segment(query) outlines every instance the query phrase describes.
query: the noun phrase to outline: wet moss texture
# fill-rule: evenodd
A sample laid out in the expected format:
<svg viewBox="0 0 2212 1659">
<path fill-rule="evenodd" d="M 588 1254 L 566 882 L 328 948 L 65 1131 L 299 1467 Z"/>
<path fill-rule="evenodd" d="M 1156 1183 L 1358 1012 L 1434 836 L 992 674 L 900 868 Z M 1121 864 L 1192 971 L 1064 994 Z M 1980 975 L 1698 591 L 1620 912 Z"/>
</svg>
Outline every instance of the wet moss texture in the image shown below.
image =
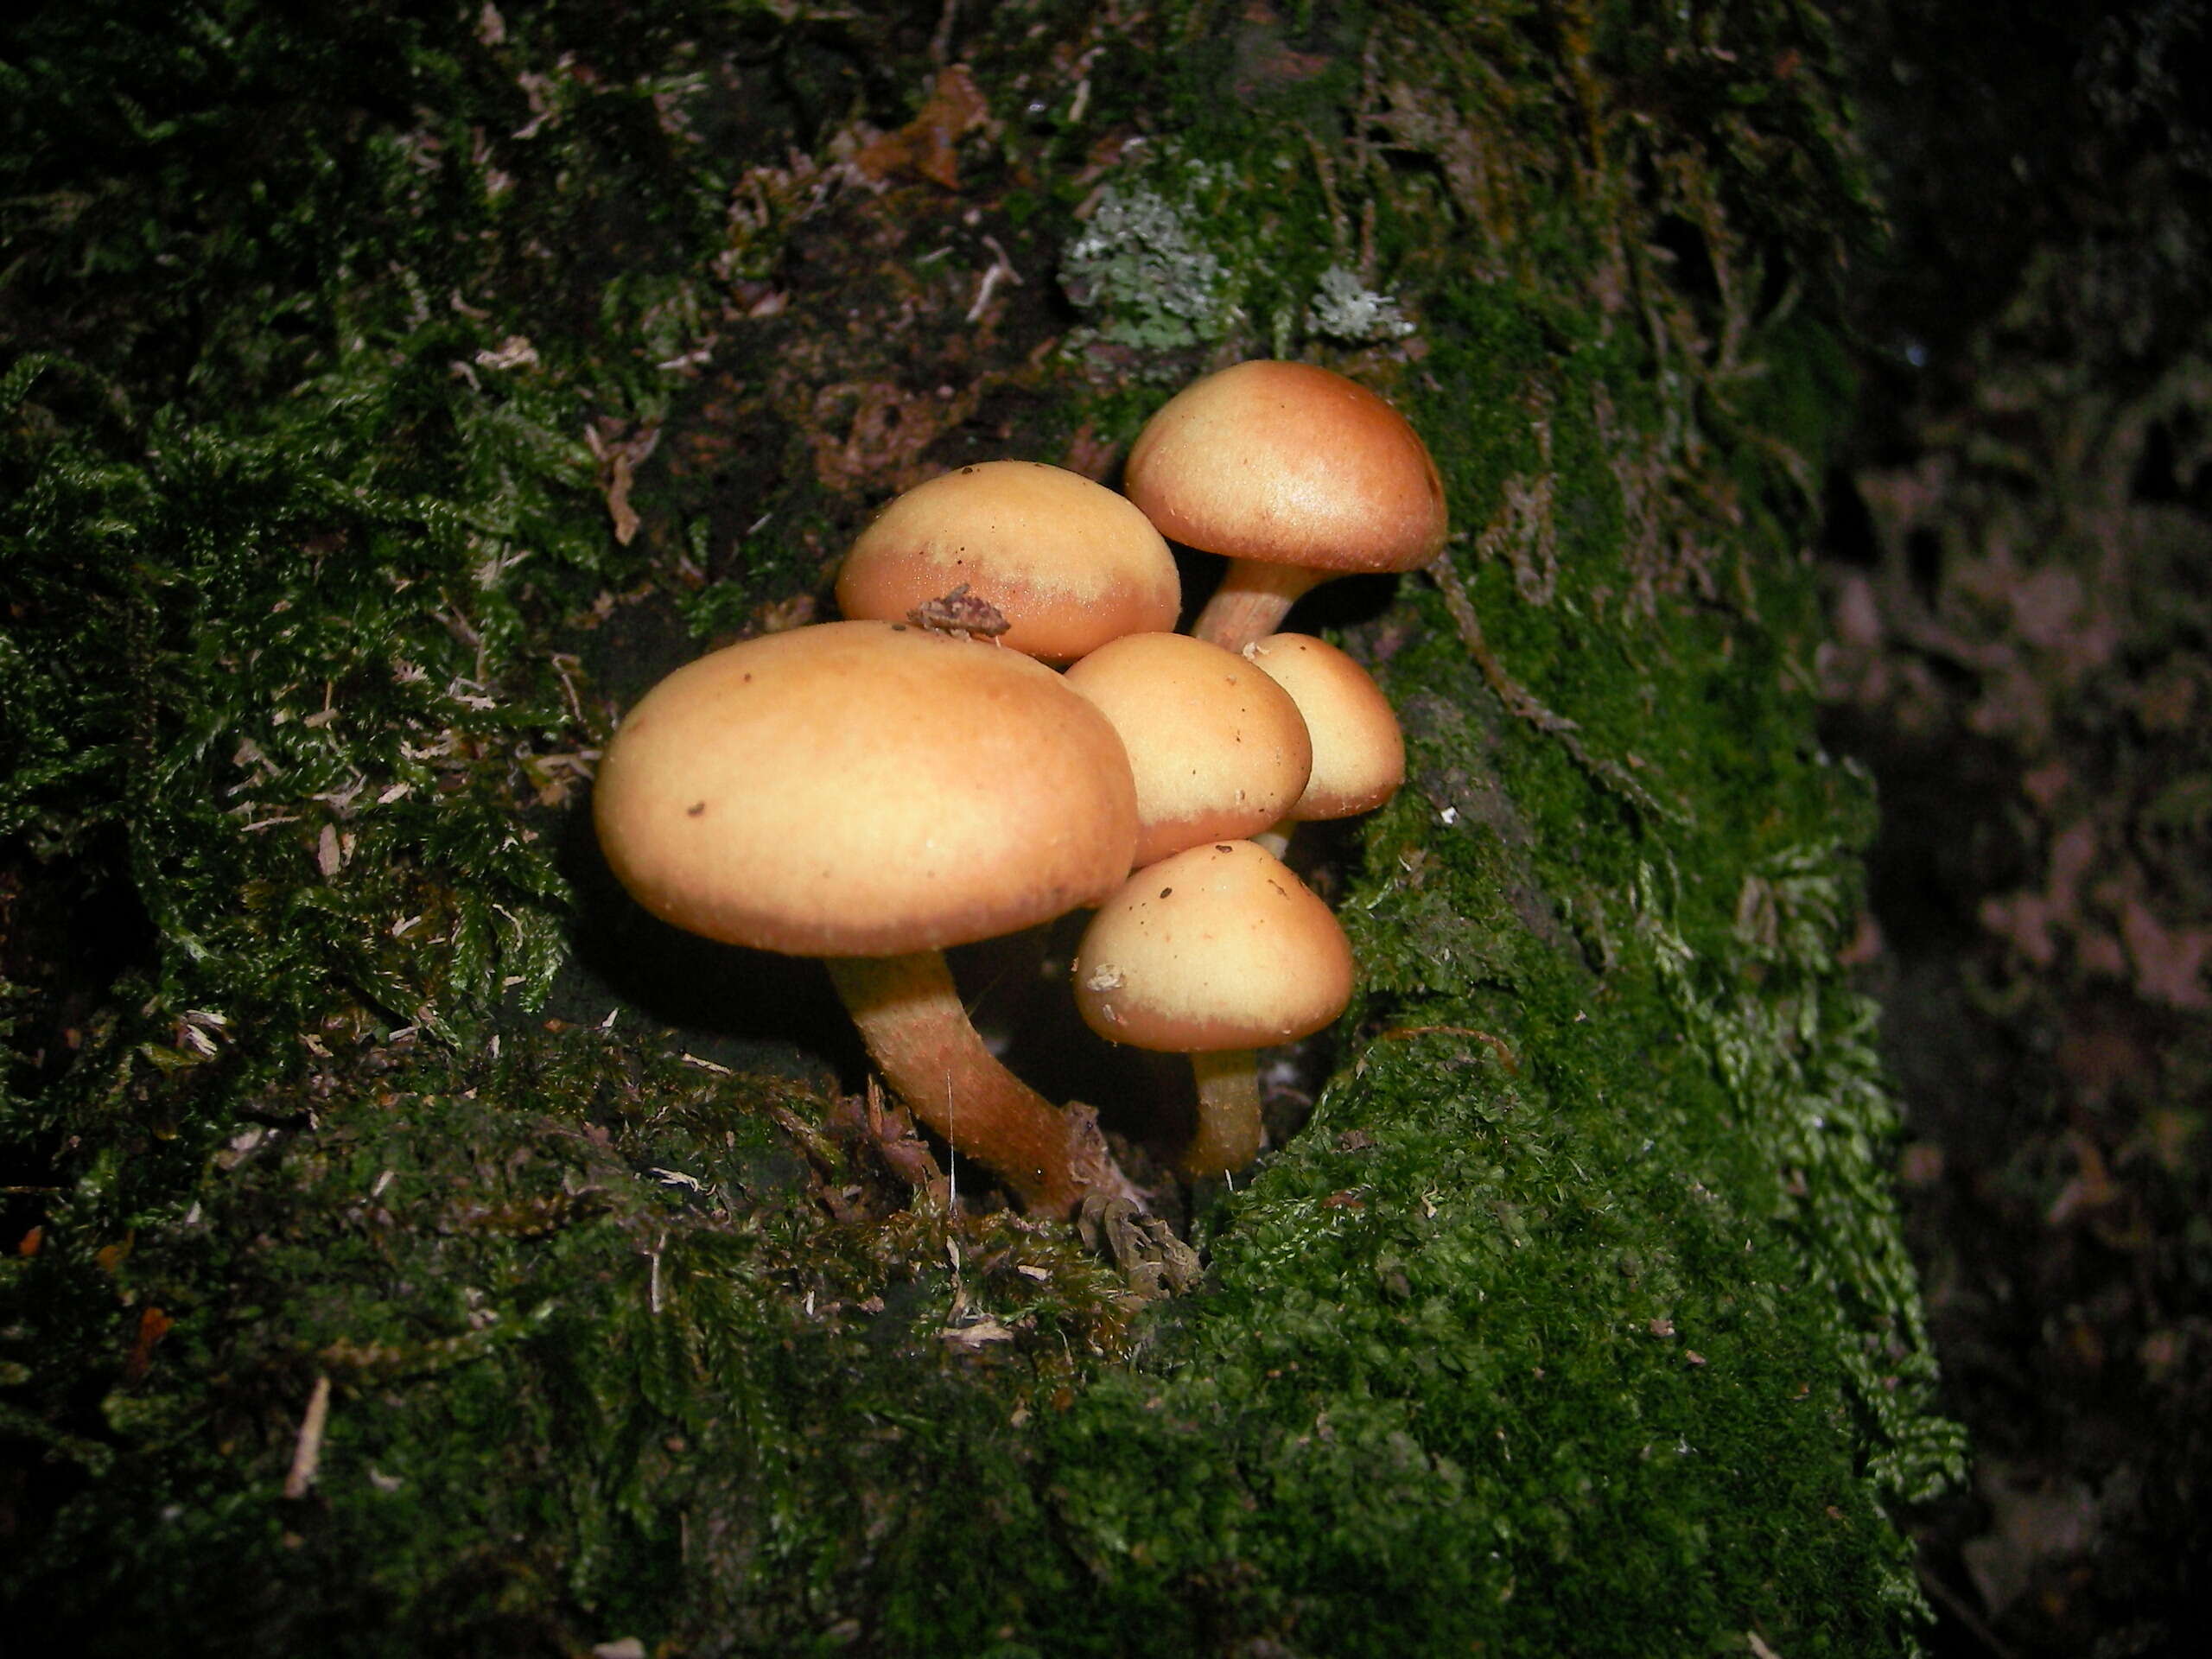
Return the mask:
<svg viewBox="0 0 2212 1659">
<path fill-rule="evenodd" d="M 1855 911 L 1870 791 L 1811 739 L 1810 481 L 1847 395 L 1823 315 L 1853 248 L 1874 232 L 1815 12 L 1780 0 L 1669 10 L 1578 4 L 369 7 L 330 18 L 220 2 L 160 17 L 49 8 L 0 32 L 6 310 L 0 322 L 0 970 L 5 970 L 0 1511 L 10 1617 L 74 1650 L 384 1653 L 1888 1653 L 1911 1648 L 1918 1595 L 1888 1510 L 1956 1473 L 1887 1182 L 1892 1103 L 1837 958 Z M 1365 976 L 1310 1103 L 1252 1179 L 1199 1205 L 1202 1286 L 1147 1307 L 1066 1233 L 895 1179 L 812 968 L 689 946 L 632 912 L 593 861 L 585 805 L 596 747 L 642 686 L 706 644 L 815 616 L 842 543 L 888 493 L 949 464 L 1020 454 L 1103 474 L 1167 392 L 1208 365 L 1273 353 L 1329 363 L 1391 395 L 1435 448 L 1460 531 L 1433 574 L 1318 596 L 1304 616 L 1371 664 L 1406 718 L 1412 777 L 1395 803 L 1318 855 Z M 1108 1122 L 1144 1135 L 1098 1059 Z"/>
</svg>

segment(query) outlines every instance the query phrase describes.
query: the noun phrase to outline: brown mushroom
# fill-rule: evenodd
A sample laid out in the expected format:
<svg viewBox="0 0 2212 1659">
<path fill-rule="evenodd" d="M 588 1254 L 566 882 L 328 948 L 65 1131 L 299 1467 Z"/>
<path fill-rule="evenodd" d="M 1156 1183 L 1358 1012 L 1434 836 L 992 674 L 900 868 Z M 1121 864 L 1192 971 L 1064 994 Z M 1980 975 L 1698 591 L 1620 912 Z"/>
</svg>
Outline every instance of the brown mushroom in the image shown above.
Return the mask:
<svg viewBox="0 0 2212 1659">
<path fill-rule="evenodd" d="M 933 478 L 893 499 L 863 531 L 848 554 L 836 583 L 836 601 L 846 618 L 901 621 L 958 592 L 966 607 L 987 606 L 1007 625 L 997 635 L 1002 645 L 1054 664 L 1072 661 L 1123 633 L 1173 629 L 1180 607 L 1179 579 L 1169 548 L 1143 513 L 1126 499 L 1077 474 L 1035 461 L 1001 461 L 970 465 Z M 957 601 L 945 619 L 957 626 L 963 612 Z"/>
<path fill-rule="evenodd" d="M 1306 789 L 1311 766 L 1310 741 L 1294 698 L 1267 674 L 1232 652 L 1186 636 L 1154 632 L 1124 635 L 1069 667 L 1065 682 L 1096 706 L 1122 737 L 1135 777 L 1140 821 L 1134 863 L 1145 865 L 1201 842 L 1248 836 L 1274 823 Z"/>
<path fill-rule="evenodd" d="M 1165 536 L 1230 559 L 1229 571 L 1194 626 L 1197 636 L 1236 650 L 1275 629 L 1292 604 L 1314 584 L 1338 575 L 1411 569 L 1433 560 L 1445 544 L 1448 517 L 1442 484 L 1427 447 L 1404 418 L 1379 396 L 1339 374 L 1310 365 L 1262 359 L 1238 364 L 1192 384 L 1164 405 L 1141 432 L 1128 461 L 1123 487 Z"/>
<path fill-rule="evenodd" d="M 1191 1054 L 1200 1099 L 1196 1132 L 1179 1161 L 1192 1176 L 1232 1173 L 1257 1155 L 1262 1131 L 1255 1049 L 1307 1036 L 1336 1019 L 1349 1001 L 1355 970 L 1349 944 L 1332 911 L 1274 856 L 1249 841 L 1194 847 L 1141 870 L 1098 910 L 1083 937 L 1073 971 L 1076 999 L 1087 1024 L 1109 1039 L 1147 1049 Z"/>
<path fill-rule="evenodd" d="M 1280 857 L 1297 823 L 1349 817 L 1380 806 L 1395 792 L 1405 777 L 1405 751 L 1402 728 L 1390 704 L 1367 671 L 1350 655 L 1323 640 L 1302 634 L 1278 632 L 1245 647 L 1242 654 L 1285 689 L 1298 706 L 1312 739 L 1313 766 L 1305 791 L 1261 841 Z"/>
<path fill-rule="evenodd" d="M 1017 653 L 880 621 L 847 621 L 790 631 L 732 645 L 681 668 L 648 692 L 624 721 L 601 761 L 594 804 L 598 832 L 613 871 L 642 905 L 674 925 L 728 943 L 823 959 L 879 1069 L 915 1115 L 957 1148 L 990 1166 L 1031 1208 L 1063 1215 L 1091 1188 L 1125 1189 L 1088 1116 L 1053 1107 L 988 1054 L 969 1020 L 940 953 L 943 948 L 1007 933 L 1098 899 L 1125 877 L 1135 841 L 1135 791 L 1125 755 L 1109 724 L 1048 668 Z"/>
</svg>

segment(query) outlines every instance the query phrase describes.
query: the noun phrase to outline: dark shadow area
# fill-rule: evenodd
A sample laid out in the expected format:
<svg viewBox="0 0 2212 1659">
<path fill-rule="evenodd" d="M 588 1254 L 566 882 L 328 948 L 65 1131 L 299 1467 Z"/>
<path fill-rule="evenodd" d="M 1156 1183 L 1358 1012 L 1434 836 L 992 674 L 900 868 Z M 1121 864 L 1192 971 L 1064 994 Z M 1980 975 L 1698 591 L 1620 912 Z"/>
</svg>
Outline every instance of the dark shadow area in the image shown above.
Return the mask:
<svg viewBox="0 0 2212 1659">
<path fill-rule="evenodd" d="M 856 1087 L 865 1065 L 860 1044 L 825 973 L 817 963 L 724 944 L 666 924 L 644 909 L 620 886 L 600 851 L 587 800 L 565 812 L 559 823 L 556 857 L 575 894 L 575 925 L 569 954 L 544 1009 L 545 1015 L 579 1024 L 640 1019 L 673 1032 L 685 1052 L 734 1070 L 780 1073 L 821 1085 Z"/>
<path fill-rule="evenodd" d="M 1392 572 L 1337 576 L 1320 582 L 1294 604 L 1279 631 L 1321 635 L 1332 630 L 1353 627 L 1375 621 L 1389 609 L 1402 582 L 1412 579 Z M 1222 581 L 1228 562 L 1218 556 L 1171 542 L 1182 582 L 1183 608 L 1177 626 L 1186 633 Z"/>
<path fill-rule="evenodd" d="M 2212 100 L 2205 93 L 2212 8 L 2158 3 L 1859 5 L 1849 18 L 1864 134 L 1895 233 L 1854 289 L 1861 401 L 1849 448 L 1826 487 L 1832 639 L 1823 648 L 1824 742 L 1873 772 L 1884 816 L 1868 863 L 1870 918 L 1853 955 L 1884 1007 L 1885 1046 L 1906 1104 L 1901 1186 L 1945 1383 L 1942 1404 L 1972 1435 L 1971 1484 L 1916 1516 L 1922 1580 L 1938 1618 L 1930 1646 L 1942 1658 L 2194 1654 L 2212 1622 L 2212 1535 L 2203 1503 L 2212 1467 L 2212 1168 L 2203 1107 L 2212 1084 L 2212 620 L 2211 360 Z"/>
</svg>

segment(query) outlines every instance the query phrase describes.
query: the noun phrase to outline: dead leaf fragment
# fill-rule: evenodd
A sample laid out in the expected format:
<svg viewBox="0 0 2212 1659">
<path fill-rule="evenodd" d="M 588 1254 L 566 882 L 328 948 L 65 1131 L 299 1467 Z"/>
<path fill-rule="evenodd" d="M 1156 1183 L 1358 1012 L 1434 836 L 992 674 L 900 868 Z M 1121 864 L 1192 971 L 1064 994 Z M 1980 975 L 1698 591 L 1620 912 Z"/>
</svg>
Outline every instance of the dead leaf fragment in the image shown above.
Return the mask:
<svg viewBox="0 0 2212 1659">
<path fill-rule="evenodd" d="M 586 427 L 586 440 L 599 465 L 599 481 L 619 543 L 626 546 L 634 538 L 641 521 L 628 502 L 635 471 L 652 454 L 659 442 L 662 429 L 656 424 L 631 435 L 621 435 L 620 424 L 602 422 Z"/>
<path fill-rule="evenodd" d="M 989 107 L 966 65 L 955 63 L 939 71 L 928 99 L 914 120 L 896 131 L 877 137 L 855 155 L 852 164 L 874 182 L 899 175 L 918 177 L 951 192 L 959 190 L 956 152 L 960 138 L 988 123 Z"/>
<path fill-rule="evenodd" d="M 1013 1341 L 1016 1332 L 994 1318 L 987 1316 L 972 1323 L 955 1327 L 947 1327 L 939 1332 L 940 1338 L 956 1348 L 966 1352 L 977 1352 L 987 1344 Z"/>
<path fill-rule="evenodd" d="M 135 1383 L 143 1378 L 149 1365 L 154 1348 L 175 1325 L 175 1320 L 158 1306 L 148 1306 L 143 1310 L 135 1340 L 124 1363 L 123 1374 L 126 1382 Z"/>
</svg>

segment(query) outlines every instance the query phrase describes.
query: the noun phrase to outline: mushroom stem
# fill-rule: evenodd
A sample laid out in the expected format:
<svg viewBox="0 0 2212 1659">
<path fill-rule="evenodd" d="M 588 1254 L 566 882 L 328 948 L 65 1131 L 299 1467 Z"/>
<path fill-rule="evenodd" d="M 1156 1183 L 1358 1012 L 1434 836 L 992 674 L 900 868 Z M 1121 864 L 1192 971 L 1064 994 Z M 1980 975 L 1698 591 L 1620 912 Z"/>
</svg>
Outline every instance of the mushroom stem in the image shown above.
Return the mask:
<svg viewBox="0 0 2212 1659">
<path fill-rule="evenodd" d="M 1256 1052 L 1249 1049 L 1194 1053 L 1191 1058 L 1199 1094 L 1196 1132 L 1182 1153 L 1179 1164 L 1185 1174 L 1192 1178 L 1232 1173 L 1249 1164 L 1260 1151 L 1262 1123 Z"/>
<path fill-rule="evenodd" d="M 915 1116 L 954 1147 L 985 1165 L 1014 1192 L 1025 1209 L 1065 1217 L 1094 1185 L 1119 1192 L 1126 1188 L 1091 1121 L 1077 1111 L 1064 1111 L 1024 1084 L 988 1052 L 970 1022 L 941 951 L 931 950 L 885 957 L 826 959 L 833 982 L 885 1080 Z"/>
<path fill-rule="evenodd" d="M 1338 573 L 1240 558 L 1231 560 L 1222 582 L 1206 603 L 1192 628 L 1194 637 L 1237 652 L 1276 631 L 1292 606 L 1312 588 Z"/>
</svg>

